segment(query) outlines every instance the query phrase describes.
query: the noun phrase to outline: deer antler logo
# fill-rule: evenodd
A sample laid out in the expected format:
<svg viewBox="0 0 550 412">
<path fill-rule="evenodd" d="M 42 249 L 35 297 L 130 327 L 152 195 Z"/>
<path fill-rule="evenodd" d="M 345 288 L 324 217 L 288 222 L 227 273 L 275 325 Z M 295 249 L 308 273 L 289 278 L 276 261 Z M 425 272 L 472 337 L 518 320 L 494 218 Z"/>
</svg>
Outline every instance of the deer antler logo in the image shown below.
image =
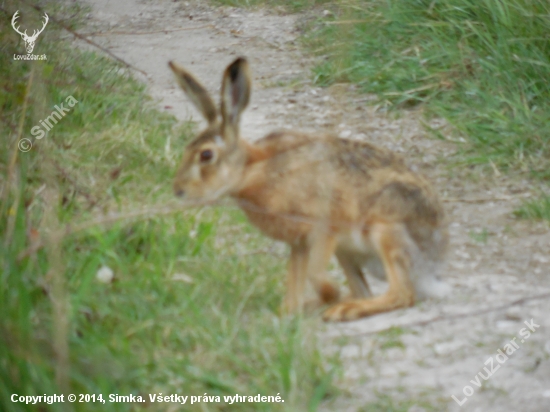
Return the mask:
<svg viewBox="0 0 550 412">
<path fill-rule="evenodd" d="M 47 24 L 49 20 L 48 14 L 44 13 L 44 22 L 42 28 L 39 30 L 34 30 L 32 36 L 27 36 L 27 31 L 21 32 L 17 26 L 16 28 L 16 21 L 19 16 L 18 15 L 19 11 L 15 11 L 17 12 L 13 15 L 12 22 L 12 26 L 15 31 L 22 36 L 23 41 L 25 42 L 25 46 L 28 54 L 31 54 L 34 48 L 36 40 L 39 34 L 43 31 Z"/>
</svg>

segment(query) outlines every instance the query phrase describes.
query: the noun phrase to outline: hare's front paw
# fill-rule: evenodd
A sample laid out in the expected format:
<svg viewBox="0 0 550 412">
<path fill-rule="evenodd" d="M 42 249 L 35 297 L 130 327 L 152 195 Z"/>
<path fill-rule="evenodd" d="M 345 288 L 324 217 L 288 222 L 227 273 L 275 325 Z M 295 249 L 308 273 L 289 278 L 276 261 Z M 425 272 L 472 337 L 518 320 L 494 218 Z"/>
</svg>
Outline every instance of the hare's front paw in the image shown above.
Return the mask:
<svg viewBox="0 0 550 412">
<path fill-rule="evenodd" d="M 314 316 L 318 316 L 326 307 L 327 309 L 327 304 L 322 300 L 318 298 L 312 298 L 307 300 L 299 307 L 295 305 L 288 305 L 286 301 L 282 304 L 281 309 L 281 314 L 284 316 L 299 315 Z"/>
<path fill-rule="evenodd" d="M 322 310 L 327 307 L 327 302 L 326 302 L 318 297 L 314 297 L 306 300 L 299 305 L 293 303 L 286 299 L 283 302 L 281 306 L 281 311 L 282 315 L 297 315 L 301 314 L 310 315 L 319 315 Z"/>
<path fill-rule="evenodd" d="M 300 314 L 303 309 L 304 303 L 298 299 L 287 296 L 283 300 L 280 311 L 283 316 L 288 315 Z"/>
</svg>

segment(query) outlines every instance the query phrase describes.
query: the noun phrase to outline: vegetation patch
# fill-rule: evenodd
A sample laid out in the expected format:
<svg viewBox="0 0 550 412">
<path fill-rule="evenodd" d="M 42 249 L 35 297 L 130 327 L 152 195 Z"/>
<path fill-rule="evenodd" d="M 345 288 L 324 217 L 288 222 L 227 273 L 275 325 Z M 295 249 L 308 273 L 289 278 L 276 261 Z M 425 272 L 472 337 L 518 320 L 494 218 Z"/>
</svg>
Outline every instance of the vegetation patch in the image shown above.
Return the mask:
<svg viewBox="0 0 550 412">
<path fill-rule="evenodd" d="M 221 403 L 187 405 L 185 410 L 233 411 L 314 410 L 331 389 L 331 364 L 321 357 L 311 326 L 299 319 L 282 319 L 279 314 L 285 268 L 281 256 L 267 251 L 272 242 L 253 229 L 239 210 L 222 204 L 207 208 L 185 210 L 173 202 L 171 180 L 184 145 L 193 136 L 193 124 L 179 125 L 173 117 L 159 111 L 127 68 L 92 52 L 80 51 L 62 41 L 62 34 L 51 20 L 37 47 L 49 60 L 34 62 L 9 60 L 22 48 L 22 41 L 8 23 L 18 6 L 24 16 L 39 12 L 8 2 L 0 10 L 0 146 L 0 202 L 0 381 L 0 410 L 11 412 L 38 410 L 36 405 L 10 402 L 11 393 L 27 396 L 60 393 L 102 394 L 107 404 L 77 403 L 74 410 L 166 410 L 167 404 L 149 402 L 149 394 L 200 396 L 249 395 L 281 396 L 285 403 L 245 403 L 231 406 Z M 49 115 L 70 96 L 79 101 L 39 139 L 29 132 Z M 107 394 L 140 395 L 148 402 L 141 404 L 108 402 Z M 55 15 L 69 24 L 82 10 L 58 8 Z M 67 410 L 65 403 L 38 406 L 47 411 Z M 32 143 L 32 150 L 23 153 L 17 143 L 27 137 Z"/>
<path fill-rule="evenodd" d="M 406 348 L 400 337 L 407 332 L 399 327 L 392 327 L 387 330 L 379 333 L 378 332 L 377 337 L 378 343 L 381 350 L 386 350 L 392 348 L 397 348 L 404 349 Z"/>
<path fill-rule="evenodd" d="M 550 3 L 543 0 L 490 0 L 486 1 L 466 0 L 370 0 L 333 3 L 329 6 L 334 13 L 314 24 L 307 37 L 307 42 L 323 59 L 314 69 L 314 80 L 322 86 L 337 82 L 354 82 L 365 92 L 376 94 L 383 106 L 404 108 L 421 105 L 427 115 L 445 117 L 460 139 L 468 143 L 461 145 L 461 155 L 456 161 L 462 164 L 491 164 L 499 169 L 520 171 L 546 182 L 550 179 L 550 84 L 547 80 L 550 76 Z M 443 137 L 436 130 L 432 130 L 436 136 Z"/>
<path fill-rule="evenodd" d="M 546 195 L 529 201 L 524 202 L 520 208 L 515 212 L 516 216 L 522 218 L 529 219 L 546 220 L 550 222 L 550 196 Z"/>
</svg>

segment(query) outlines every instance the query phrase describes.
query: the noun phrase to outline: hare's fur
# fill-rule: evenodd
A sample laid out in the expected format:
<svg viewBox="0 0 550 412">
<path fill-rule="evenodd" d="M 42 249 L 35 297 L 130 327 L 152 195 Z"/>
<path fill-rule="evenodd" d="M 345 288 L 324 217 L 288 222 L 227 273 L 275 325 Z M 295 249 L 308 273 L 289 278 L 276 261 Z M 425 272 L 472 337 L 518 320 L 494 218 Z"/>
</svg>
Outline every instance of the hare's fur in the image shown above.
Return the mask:
<svg viewBox="0 0 550 412">
<path fill-rule="evenodd" d="M 349 320 L 413 305 L 419 295 L 444 295 L 448 288 L 435 277 L 438 264 L 442 261 L 448 241 L 443 209 L 436 195 L 426 180 L 408 168 L 402 158 L 391 152 L 368 143 L 343 139 L 328 135 L 281 131 L 272 133 L 252 144 L 239 138 L 239 117 L 248 103 L 250 92 L 250 78 L 246 60 L 239 58 L 226 68 L 222 82 L 222 102 L 219 112 L 206 91 L 193 76 L 174 63 L 169 63 L 182 87 L 207 120 L 209 126 L 187 147 L 174 181 L 175 194 L 192 199 L 213 200 L 225 194 L 234 198 L 253 224 L 270 237 L 288 243 L 291 249 L 284 306 L 290 312 L 303 309 L 306 280 L 311 281 L 322 301 L 333 304 L 324 314 L 324 319 L 335 321 Z M 334 254 L 346 274 L 351 293 L 350 299 L 340 300 L 337 288 L 326 280 L 326 267 Z M 372 297 L 367 281 L 362 271 L 363 266 L 374 276 L 386 278 L 389 284 L 388 292 L 380 296 Z"/>
</svg>

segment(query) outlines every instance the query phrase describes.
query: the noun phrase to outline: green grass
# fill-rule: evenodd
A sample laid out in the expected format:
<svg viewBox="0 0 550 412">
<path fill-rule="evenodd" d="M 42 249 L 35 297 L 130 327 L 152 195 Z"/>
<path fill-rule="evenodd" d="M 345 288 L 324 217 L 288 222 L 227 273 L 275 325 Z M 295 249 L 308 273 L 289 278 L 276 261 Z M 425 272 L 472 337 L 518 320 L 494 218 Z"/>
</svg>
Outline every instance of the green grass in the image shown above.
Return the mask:
<svg viewBox="0 0 550 412">
<path fill-rule="evenodd" d="M 515 216 L 526 219 L 546 220 L 550 222 L 550 196 L 542 196 L 539 198 L 524 202 L 519 209 L 515 211 Z"/>
<path fill-rule="evenodd" d="M 185 410 L 216 411 L 314 411 L 331 390 L 332 363 L 319 354 L 313 326 L 300 319 L 278 316 L 283 289 L 284 257 L 263 252 L 271 242 L 252 228 L 238 209 L 222 206 L 184 210 L 169 215 L 157 213 L 167 205 L 173 207 L 171 180 L 184 144 L 192 137 L 192 124 L 179 125 L 174 118 L 158 111 L 140 83 L 134 80 L 126 69 L 97 54 L 72 49 L 61 41 L 61 34 L 52 22 L 37 42 L 35 53 L 48 54 L 47 62 L 13 62 L 10 56 L 23 50 L 19 36 L 9 26 L 10 17 L 0 10 L 0 147 L 0 189 L 0 411 L 166 410 L 167 404 L 91 403 L 26 405 L 9 401 L 11 394 L 32 395 L 63 393 L 141 395 L 148 399 L 148 394 L 209 395 L 281 395 L 285 403 L 249 403 L 245 404 L 203 403 L 186 406 Z M 42 139 L 36 140 L 29 131 L 70 95 L 79 101 Z M 72 228 L 112 212 L 124 217 L 58 238 L 55 232 L 69 224 Z M 95 276 L 102 265 L 113 269 L 114 281 L 102 284 Z M 33 139 L 33 149 L 25 154 L 16 149 L 20 137 Z M 56 16 L 67 18 L 76 10 L 56 9 Z M 151 210 L 137 218 L 130 215 L 147 207 Z M 13 12 L 17 7 L 9 1 L 3 7 Z M 41 240 L 43 247 L 32 249 Z M 22 13 L 34 12 L 21 7 Z"/>
<path fill-rule="evenodd" d="M 321 3 L 332 12 L 311 24 L 304 44 L 322 58 L 313 71 L 314 80 L 319 86 L 340 82 L 357 83 L 362 91 L 379 95 L 378 104 L 391 108 L 422 107 L 426 116 L 446 118 L 457 141 L 460 149 L 455 159 L 448 159 L 455 165 L 480 165 L 508 172 L 524 174 L 544 182 L 550 182 L 550 42 L 550 3 L 544 0 L 390 0 L 350 0 L 345 2 L 305 0 L 216 0 L 216 3 L 237 6 L 269 5 L 280 6 L 295 11 L 311 8 Z M 540 213 L 525 213 L 522 208 L 518 215 L 539 218 Z M 435 137 L 445 138 L 441 131 L 427 128 Z M 540 210 L 547 208 L 543 198 L 533 208 Z"/>
<path fill-rule="evenodd" d="M 385 331 L 378 333 L 377 338 L 380 350 L 386 350 L 392 348 L 397 348 L 404 349 L 406 348 L 405 344 L 401 341 L 401 336 L 407 332 L 399 327 L 392 327 Z"/>
<path fill-rule="evenodd" d="M 404 108 L 421 105 L 428 116 L 441 116 L 447 119 L 457 135 L 466 138 L 468 144 L 462 145 L 462 155 L 456 161 L 460 163 L 485 164 L 492 162 L 500 169 L 520 171 L 545 181 L 550 179 L 550 40 L 550 3 L 544 0 L 434 0 L 377 0 L 363 1 L 355 0 L 331 5 L 336 17 L 326 18 L 314 25 L 307 38 L 307 45 L 314 48 L 323 59 L 313 70 L 317 84 L 326 85 L 336 82 L 356 82 L 364 92 L 375 93 L 383 105 Z"/>
<path fill-rule="evenodd" d="M 468 234 L 473 241 L 480 244 L 486 244 L 489 238 L 489 233 L 487 229 L 485 228 L 480 228 L 482 229 L 470 230 Z"/>
</svg>

